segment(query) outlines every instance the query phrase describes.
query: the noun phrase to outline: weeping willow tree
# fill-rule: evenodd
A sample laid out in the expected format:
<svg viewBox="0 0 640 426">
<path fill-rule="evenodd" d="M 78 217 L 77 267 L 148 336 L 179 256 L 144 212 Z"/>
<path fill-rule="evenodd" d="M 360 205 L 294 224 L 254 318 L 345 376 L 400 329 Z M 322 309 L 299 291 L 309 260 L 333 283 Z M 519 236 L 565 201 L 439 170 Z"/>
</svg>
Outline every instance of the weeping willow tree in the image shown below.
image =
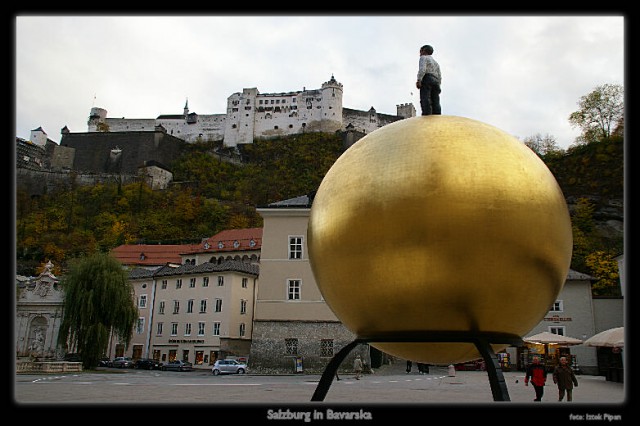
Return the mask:
<svg viewBox="0 0 640 426">
<path fill-rule="evenodd" d="M 120 262 L 107 254 L 97 254 L 71 262 L 69 273 L 60 279 L 64 293 L 64 311 L 59 335 L 58 344 L 64 347 L 74 347 L 81 357 L 84 369 L 95 369 L 100 358 L 106 353 L 111 332 L 128 347 L 131 340 L 138 313 L 134 300 L 132 287 Z"/>
</svg>

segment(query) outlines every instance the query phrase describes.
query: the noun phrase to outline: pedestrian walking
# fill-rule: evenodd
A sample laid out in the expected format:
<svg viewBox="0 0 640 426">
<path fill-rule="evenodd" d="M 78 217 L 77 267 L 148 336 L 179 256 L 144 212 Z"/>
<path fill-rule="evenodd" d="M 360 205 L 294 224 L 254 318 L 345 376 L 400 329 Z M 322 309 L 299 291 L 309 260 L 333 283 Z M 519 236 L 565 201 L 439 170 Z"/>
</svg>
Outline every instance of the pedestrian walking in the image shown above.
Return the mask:
<svg viewBox="0 0 640 426">
<path fill-rule="evenodd" d="M 527 368 L 525 378 L 525 386 L 528 386 L 530 381 L 534 388 L 536 397 L 534 401 L 540 402 L 543 396 L 545 383 L 546 383 L 547 373 L 544 365 L 540 363 L 540 359 L 538 356 L 534 356 L 531 364 Z"/>
<path fill-rule="evenodd" d="M 419 51 L 420 56 L 419 63 L 419 70 L 417 74 L 416 88 L 420 90 L 420 100 L 422 115 L 441 114 L 440 96 L 441 90 L 441 74 L 439 65 L 432 56 L 434 50 L 432 46 L 428 45 L 423 45 Z"/>
<path fill-rule="evenodd" d="M 572 369 L 569 365 L 566 357 L 561 357 L 559 365 L 554 369 L 553 376 L 553 382 L 558 385 L 559 397 L 558 401 L 563 401 L 566 392 L 567 401 L 572 402 L 572 391 L 574 386 L 578 387 L 578 382 Z"/>
<path fill-rule="evenodd" d="M 411 371 L 412 367 L 412 361 L 408 360 L 407 359 L 406 366 L 406 372 L 408 375 Z"/>
<path fill-rule="evenodd" d="M 354 361 L 354 365 L 355 377 L 356 380 L 359 380 L 362 373 L 363 368 L 363 364 L 360 355 L 357 355 Z"/>
</svg>

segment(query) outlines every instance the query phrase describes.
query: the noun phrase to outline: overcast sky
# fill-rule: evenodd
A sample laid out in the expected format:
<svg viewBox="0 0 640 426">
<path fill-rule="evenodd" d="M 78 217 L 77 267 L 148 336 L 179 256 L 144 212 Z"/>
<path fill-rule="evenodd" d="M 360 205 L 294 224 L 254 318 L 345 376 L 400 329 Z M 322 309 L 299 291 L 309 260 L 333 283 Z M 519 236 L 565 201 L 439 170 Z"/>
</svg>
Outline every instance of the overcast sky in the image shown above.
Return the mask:
<svg viewBox="0 0 640 426">
<path fill-rule="evenodd" d="M 578 109 L 578 99 L 602 84 L 624 84 L 624 61 L 625 19 L 624 15 L 530 16 L 337 16 L 260 15 L 256 16 L 17 16 L 15 22 L 15 127 L 16 136 L 29 139 L 31 130 L 41 126 L 53 141 L 60 142 L 60 131 L 65 125 L 73 132 L 86 132 L 90 109 L 94 106 L 106 109 L 109 117 L 154 118 L 162 114 L 181 114 L 187 98 L 190 111 L 203 114 L 225 114 L 228 96 L 254 86 L 261 93 L 276 93 L 318 88 L 333 75 L 344 86 L 343 107 L 362 110 L 373 107 L 380 113 L 395 114 L 397 104 L 412 102 L 420 114 L 419 95 L 415 87 L 420 45 L 431 44 L 442 71 L 442 114 L 472 118 L 497 127 L 521 139 L 537 134 L 553 136 L 563 149 L 571 145 L 580 132 L 569 125 L 568 116 Z"/>
</svg>

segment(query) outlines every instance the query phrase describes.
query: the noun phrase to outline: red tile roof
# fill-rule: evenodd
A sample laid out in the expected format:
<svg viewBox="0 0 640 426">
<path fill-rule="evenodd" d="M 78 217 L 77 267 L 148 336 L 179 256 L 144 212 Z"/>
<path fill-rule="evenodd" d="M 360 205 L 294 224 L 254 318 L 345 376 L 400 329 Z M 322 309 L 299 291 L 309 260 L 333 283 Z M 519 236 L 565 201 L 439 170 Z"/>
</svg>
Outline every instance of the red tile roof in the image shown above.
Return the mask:
<svg viewBox="0 0 640 426">
<path fill-rule="evenodd" d="M 191 244 L 189 253 L 206 253 L 225 252 L 255 250 L 260 250 L 262 241 L 263 228 L 246 228 L 242 229 L 236 229 L 224 230 L 213 236 L 205 239 L 200 244 Z"/>
<path fill-rule="evenodd" d="M 164 265 L 168 263 L 182 264 L 181 254 L 211 253 L 255 250 L 259 251 L 261 248 L 263 228 L 226 229 L 211 237 L 203 239 L 201 243 L 176 245 L 144 244 L 122 245 L 113 249 L 110 253 L 125 265 L 152 266 Z"/>
<path fill-rule="evenodd" d="M 125 265 L 134 265 L 147 266 L 162 265 L 169 263 L 182 264 L 182 259 L 180 254 L 189 250 L 190 244 L 177 245 L 141 244 L 136 245 L 122 245 L 111 250 L 112 255 Z"/>
</svg>

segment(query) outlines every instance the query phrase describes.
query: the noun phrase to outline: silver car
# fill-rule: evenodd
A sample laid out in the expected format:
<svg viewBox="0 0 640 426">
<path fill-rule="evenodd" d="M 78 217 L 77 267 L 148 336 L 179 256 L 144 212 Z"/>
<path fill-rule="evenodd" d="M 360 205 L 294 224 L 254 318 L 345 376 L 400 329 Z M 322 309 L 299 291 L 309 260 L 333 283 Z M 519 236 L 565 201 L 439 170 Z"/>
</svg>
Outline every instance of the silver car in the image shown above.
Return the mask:
<svg viewBox="0 0 640 426">
<path fill-rule="evenodd" d="M 132 368 L 134 367 L 134 363 L 132 359 L 128 357 L 117 357 L 113 360 L 112 365 L 113 367 L 122 368 Z"/>
<path fill-rule="evenodd" d="M 212 367 L 212 371 L 213 375 L 228 374 L 242 374 L 246 373 L 247 369 L 247 365 L 232 359 L 226 359 L 224 360 L 217 360 Z"/>
</svg>

